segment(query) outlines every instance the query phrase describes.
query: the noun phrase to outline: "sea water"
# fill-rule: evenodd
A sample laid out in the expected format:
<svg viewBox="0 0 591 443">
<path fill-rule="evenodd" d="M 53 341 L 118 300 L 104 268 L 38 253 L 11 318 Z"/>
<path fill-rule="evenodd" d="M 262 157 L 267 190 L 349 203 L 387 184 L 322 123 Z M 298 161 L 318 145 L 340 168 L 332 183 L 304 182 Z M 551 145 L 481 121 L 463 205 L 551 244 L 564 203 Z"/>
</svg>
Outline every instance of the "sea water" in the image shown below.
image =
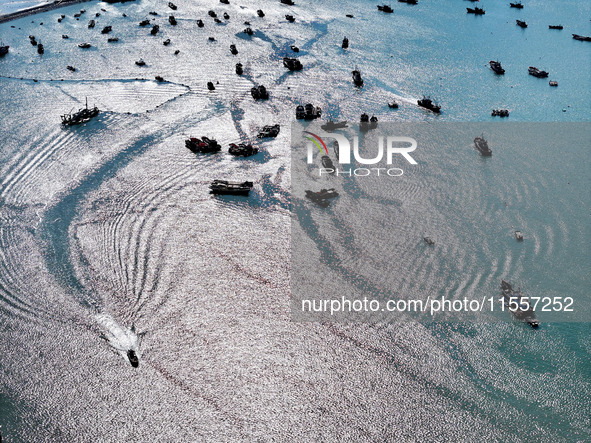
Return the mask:
<svg viewBox="0 0 591 443">
<path fill-rule="evenodd" d="M 488 122 L 492 108 L 509 108 L 511 122 L 588 122 L 590 97 L 589 43 L 572 40 L 571 33 L 590 35 L 588 2 L 527 1 L 521 11 L 500 2 L 480 2 L 487 15 L 466 15 L 467 2 L 421 0 L 418 5 L 394 4 L 395 14 L 385 14 L 366 1 L 299 2 L 291 8 L 274 1 L 217 3 L 178 1 L 174 12 L 163 2 L 145 0 L 114 5 L 92 1 L 1 24 L 0 38 L 11 50 L 0 62 L 0 357 L 0 429 L 6 441 L 119 441 L 278 440 L 583 441 L 590 439 L 589 323 L 543 323 L 537 332 L 514 322 L 494 324 L 303 324 L 290 322 L 290 249 L 291 168 L 290 127 L 297 104 L 315 103 L 328 119 L 357 121 L 363 111 L 384 121 Z M 567 152 L 559 178 L 572 166 L 572 183 L 541 177 L 534 168 L 555 153 L 545 152 L 530 163 L 535 147 L 517 152 L 519 168 L 494 168 L 494 183 L 506 187 L 510 207 L 505 214 L 504 200 L 487 198 L 483 183 L 461 185 L 439 167 L 440 183 L 471 196 L 480 189 L 482 215 L 503 211 L 504 233 L 512 222 L 529 227 L 535 241 L 525 242 L 525 259 L 508 237 L 507 255 L 495 256 L 494 283 L 506 271 L 541 289 L 551 282 L 555 259 L 585 285 L 590 256 L 580 247 L 573 262 L 564 244 L 589 245 L 588 220 L 578 212 L 560 211 L 552 202 L 565 196 L 571 208 L 573 182 L 582 208 L 589 206 L 588 154 Z M 208 186 L 213 178 L 256 182 L 249 198 L 210 196 Z M 102 109 L 99 117 L 79 127 L 61 128 L 59 116 L 84 106 L 85 101 Z M 183 146 L 189 136 L 214 136 L 225 149 L 218 155 L 194 155 Z M 252 140 L 262 151 L 255 157 L 237 160 L 225 153 L 228 143 Z M 416 99 L 429 94 L 443 106 L 440 117 L 416 107 Z M 466 223 L 447 208 L 447 188 L 434 195 L 451 225 Z M 263 125 L 281 123 L 279 138 L 260 141 L 254 137 Z M 424 266 L 423 248 L 400 249 L 403 259 Z M 298 56 L 306 69 L 290 74 L 281 64 L 284 56 Z M 250 95 L 251 86 L 265 84 L 271 99 L 257 104 Z M 548 200 L 548 213 L 527 213 L 527 200 Z M 146 17 L 161 25 L 157 37 L 137 24 Z M 139 351 L 140 368 L 132 368 L 124 355 L 127 348 Z M 494 278 L 466 261 L 476 283 Z M 352 69 L 359 68 L 366 83 L 362 89 L 352 87 Z M 529 65 L 551 72 L 548 80 L 527 75 Z M 490 60 L 500 60 L 507 74 L 498 77 L 487 66 Z M 522 260 L 536 257 L 536 274 L 525 274 Z M 459 239 L 449 247 L 456 256 L 468 258 Z M 46 47 L 42 57 L 28 41 L 31 34 Z M 476 170 L 453 165 L 472 181 L 478 181 Z M 213 8 L 223 22 L 217 25 L 206 13 Z M 426 189 L 410 186 L 406 200 Z M 244 76 L 234 74 L 236 62 L 244 63 Z M 351 40 L 348 51 L 339 46 L 345 35 Z M 386 104 L 395 99 L 401 106 L 394 112 Z M 528 29 L 516 27 L 515 19 L 526 20 Z M 170 13 L 179 21 L 175 28 L 167 23 Z M 549 24 L 563 24 L 563 31 L 548 30 Z M 106 24 L 114 28 L 110 35 L 99 34 Z M 251 21 L 252 38 L 241 32 Z M 287 23 L 284 14 L 295 15 L 296 23 Z M 457 151 L 475 153 L 469 143 Z M 238 56 L 230 53 L 229 44 L 237 44 Z M 208 92 L 207 81 L 215 82 L 216 91 Z M 86 8 L 79 21 L 72 15 Z M 142 57 L 147 66 L 134 65 Z"/>
</svg>

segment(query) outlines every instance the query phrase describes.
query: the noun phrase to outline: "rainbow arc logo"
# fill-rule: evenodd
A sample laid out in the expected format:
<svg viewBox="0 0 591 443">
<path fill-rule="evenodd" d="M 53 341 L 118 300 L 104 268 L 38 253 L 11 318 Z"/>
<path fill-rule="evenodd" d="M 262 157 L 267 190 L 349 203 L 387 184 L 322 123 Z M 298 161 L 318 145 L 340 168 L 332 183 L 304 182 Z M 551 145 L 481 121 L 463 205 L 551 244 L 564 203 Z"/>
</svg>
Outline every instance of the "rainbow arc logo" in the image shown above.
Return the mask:
<svg viewBox="0 0 591 443">
<path fill-rule="evenodd" d="M 313 142 L 318 148 L 320 151 L 322 155 L 323 152 L 322 147 L 324 148 L 324 152 L 328 155 L 328 152 L 327 147 L 322 138 L 315 134 L 308 131 L 303 131 L 303 133 L 311 135 L 313 137 L 309 137 L 305 136 L 306 139 Z"/>
</svg>

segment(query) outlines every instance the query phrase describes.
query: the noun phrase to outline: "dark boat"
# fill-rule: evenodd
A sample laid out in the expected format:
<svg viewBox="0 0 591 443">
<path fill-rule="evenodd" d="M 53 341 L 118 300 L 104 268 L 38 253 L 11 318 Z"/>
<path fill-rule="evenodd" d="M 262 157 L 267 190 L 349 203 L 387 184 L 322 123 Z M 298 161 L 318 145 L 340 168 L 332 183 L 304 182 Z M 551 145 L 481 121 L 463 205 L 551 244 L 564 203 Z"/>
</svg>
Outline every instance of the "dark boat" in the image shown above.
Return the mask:
<svg viewBox="0 0 591 443">
<path fill-rule="evenodd" d="M 281 5 L 282 4 L 289 5 L 294 5 L 296 4 L 292 1 L 294 0 L 280 0 Z"/>
<path fill-rule="evenodd" d="M 228 0 L 220 0 L 220 3 L 225 4 L 230 4 L 230 1 Z"/>
<path fill-rule="evenodd" d="M 223 22 L 218 18 L 214 18 L 214 22 L 217 24 L 221 24 Z"/>
<path fill-rule="evenodd" d="M 530 66 L 528 69 L 528 74 L 534 76 L 538 78 L 547 78 L 549 74 L 547 71 L 544 71 L 539 69 L 535 67 Z"/>
<path fill-rule="evenodd" d="M 177 10 L 177 6 L 174 3 L 170 2 L 168 4 L 169 8 L 173 10 Z"/>
<path fill-rule="evenodd" d="M 150 11 L 149 14 L 154 16 L 158 16 L 159 14 L 155 11 Z"/>
<path fill-rule="evenodd" d="M 62 34 L 62 39 L 69 39 L 69 36 L 66 34 Z"/>
<path fill-rule="evenodd" d="M 520 290 L 515 291 L 509 283 L 503 280 L 502 279 L 501 285 L 503 300 L 505 307 L 509 309 L 513 316 L 518 320 L 528 324 L 533 328 L 537 328 L 539 326 L 539 322 L 535 316 L 535 312 L 532 306 L 530 305 L 528 297 L 524 296 Z"/>
<path fill-rule="evenodd" d="M 317 192 L 314 192 L 310 190 L 306 190 L 306 197 L 315 203 L 322 207 L 328 207 L 330 204 L 330 199 L 337 197 L 340 194 L 333 188 L 328 189 L 323 189 Z"/>
<path fill-rule="evenodd" d="M 34 36 L 29 36 L 30 42 L 32 46 L 37 46 L 37 42 Z"/>
<path fill-rule="evenodd" d="M 322 165 L 325 169 L 329 169 L 333 171 L 330 173 L 334 173 L 335 169 L 334 163 L 332 161 L 328 155 L 324 155 L 321 157 L 321 161 Z"/>
<path fill-rule="evenodd" d="M 152 36 L 153 35 L 156 35 L 159 31 L 159 25 L 155 24 L 152 28 L 150 32 Z"/>
<path fill-rule="evenodd" d="M 573 39 L 581 41 L 591 42 L 591 37 L 587 36 L 584 36 L 576 34 L 572 34 Z"/>
<path fill-rule="evenodd" d="M 434 246 L 435 242 L 429 237 L 425 237 L 423 238 L 425 243 L 430 246 Z"/>
<path fill-rule="evenodd" d="M 38 43 L 37 47 L 37 51 L 40 55 L 44 54 L 44 48 L 43 44 L 39 43 Z"/>
<path fill-rule="evenodd" d="M 236 156 L 242 156 L 246 157 L 254 155 L 258 153 L 258 148 L 254 147 L 250 144 L 245 144 L 243 143 L 239 144 L 231 143 L 229 149 L 229 154 Z"/>
<path fill-rule="evenodd" d="M 253 32 L 252 28 L 248 27 L 246 28 L 245 28 L 243 32 L 248 35 L 251 36 L 253 35 Z"/>
<path fill-rule="evenodd" d="M 435 113 L 440 113 L 441 111 L 441 106 L 437 105 L 432 101 L 430 97 L 427 97 L 423 96 L 423 98 L 417 101 L 418 105 L 418 106 L 422 107 L 426 109 L 430 110 Z"/>
<path fill-rule="evenodd" d="M 269 95 L 264 85 L 260 85 L 257 87 L 252 87 L 251 89 L 251 93 L 252 97 L 256 100 L 265 100 L 269 98 Z"/>
<path fill-rule="evenodd" d="M 185 146 L 193 152 L 206 153 L 211 153 L 218 152 L 222 149 L 220 144 L 214 139 L 209 139 L 208 137 L 196 138 L 192 137 L 185 141 Z"/>
<path fill-rule="evenodd" d="M 175 17 L 172 15 L 170 15 L 168 19 L 170 24 L 173 26 L 177 25 L 177 21 Z"/>
<path fill-rule="evenodd" d="M 224 12 L 223 16 L 225 20 L 229 20 L 230 18 L 229 14 L 226 12 Z"/>
<path fill-rule="evenodd" d="M 491 60 L 489 63 L 490 64 L 490 68 L 497 74 L 501 75 L 505 73 L 505 71 L 502 67 L 500 62 Z"/>
<path fill-rule="evenodd" d="M 557 87 L 558 86 L 558 82 L 556 81 L 549 81 L 549 85 L 553 87 Z"/>
<path fill-rule="evenodd" d="M 518 3 L 510 3 L 510 7 L 512 8 L 523 9 L 524 6 L 523 5 L 521 2 L 516 2 Z"/>
<path fill-rule="evenodd" d="M 342 129 L 347 127 L 347 121 L 338 122 L 328 121 L 328 122 L 320 126 L 325 131 L 333 131 L 338 129 Z"/>
<path fill-rule="evenodd" d="M 293 45 L 291 45 L 290 48 L 293 52 L 299 52 L 299 48 L 297 46 Z"/>
<path fill-rule="evenodd" d="M 95 24 L 95 20 L 90 20 L 88 26 L 88 28 L 94 28 L 96 23 Z"/>
<path fill-rule="evenodd" d="M 310 102 L 304 106 L 298 105 L 296 109 L 296 119 L 313 120 L 319 118 L 321 115 L 321 107 L 314 107 Z"/>
<path fill-rule="evenodd" d="M 236 74 L 241 75 L 243 74 L 243 65 L 241 63 L 237 63 L 235 67 L 235 70 Z"/>
<path fill-rule="evenodd" d="M 233 55 L 237 55 L 238 53 L 238 51 L 235 45 L 233 44 L 231 44 L 230 47 L 230 51 Z"/>
<path fill-rule="evenodd" d="M 295 22 L 295 17 L 292 15 L 285 15 L 286 20 L 291 23 Z"/>
<path fill-rule="evenodd" d="M 494 116 L 503 117 L 509 117 L 509 110 L 505 109 L 495 109 L 491 111 L 491 116 L 496 117 Z"/>
<path fill-rule="evenodd" d="M 475 148 L 479 151 L 482 156 L 492 156 L 492 151 L 489 147 L 487 141 L 482 137 L 475 137 L 474 142 Z"/>
<path fill-rule="evenodd" d="M 237 182 L 230 182 L 223 180 L 214 180 L 210 186 L 210 193 L 215 194 L 240 195 L 247 196 L 252 188 L 253 186 L 253 182 L 247 181 L 241 183 Z"/>
<path fill-rule="evenodd" d="M 525 21 L 517 20 L 516 19 L 516 24 L 522 28 L 527 28 L 527 23 Z"/>
<path fill-rule="evenodd" d="M 139 60 L 135 61 L 135 64 L 138 66 L 145 66 L 146 64 L 144 60 L 140 58 Z"/>
<path fill-rule="evenodd" d="M 139 24 L 139 26 L 146 26 L 150 24 L 150 20 L 146 19 L 142 21 Z"/>
<path fill-rule="evenodd" d="M 166 46 L 170 45 L 171 42 L 170 39 L 165 39 L 167 40 L 163 41 L 163 45 Z"/>
<path fill-rule="evenodd" d="M 474 8 L 466 8 L 468 14 L 482 15 L 486 14 L 485 13 L 484 9 L 476 7 Z"/>
<path fill-rule="evenodd" d="M 518 241 L 522 241 L 524 240 L 523 233 L 521 231 L 517 230 L 514 233 L 515 239 Z"/>
<path fill-rule="evenodd" d="M 399 107 L 398 103 L 394 101 L 395 102 L 390 102 L 388 103 L 388 107 L 392 109 L 398 109 Z"/>
<path fill-rule="evenodd" d="M 216 15 L 215 11 L 211 10 L 209 12 L 208 10 L 208 15 L 213 18 L 216 18 L 217 17 L 217 13 Z"/>
<path fill-rule="evenodd" d="M 156 77 L 155 75 L 155 80 L 159 82 L 163 82 L 165 81 L 163 77 L 158 75 Z"/>
<path fill-rule="evenodd" d="M 261 18 L 265 16 L 265 13 L 260 9 L 256 11 L 258 12 L 257 13 L 258 17 L 262 17 Z"/>
<path fill-rule="evenodd" d="M 343 49 L 347 49 L 349 46 L 349 41 L 347 37 L 345 37 L 342 42 L 342 47 Z"/>
<path fill-rule="evenodd" d="M 129 360 L 132 367 L 138 367 L 139 365 L 139 360 L 135 351 L 133 350 L 128 350 L 127 352 L 127 356 Z"/>
<path fill-rule="evenodd" d="M 117 37 L 111 37 L 110 39 L 109 37 L 107 41 L 110 42 L 118 42 L 119 40 L 119 38 Z"/>
<path fill-rule="evenodd" d="M 102 34 L 107 34 L 111 32 L 112 30 L 112 26 L 105 26 L 101 31 Z"/>
<path fill-rule="evenodd" d="M 291 71 L 298 71 L 303 69 L 303 66 L 299 60 L 295 58 L 284 57 L 283 60 L 283 65 Z"/>
<path fill-rule="evenodd" d="M 62 124 L 70 126 L 87 122 L 92 118 L 97 116 L 101 112 L 96 106 L 93 108 L 88 108 L 88 103 L 86 99 L 86 107 L 78 110 L 78 112 L 71 114 L 67 114 L 61 115 Z"/>
<path fill-rule="evenodd" d="M 75 72 L 76 70 L 77 69 L 72 66 L 68 65 L 67 68 L 69 70 L 72 72 Z"/>
<path fill-rule="evenodd" d="M 418 0 L 398 0 L 398 2 L 403 3 L 414 5 L 418 4 Z"/>
<path fill-rule="evenodd" d="M 214 91 L 216 89 L 213 83 L 213 81 L 212 83 L 211 81 L 207 83 L 207 87 L 209 91 Z"/>
<path fill-rule="evenodd" d="M 563 28 L 563 26 L 561 25 L 549 25 L 549 29 L 562 30 Z"/>
<path fill-rule="evenodd" d="M 78 44 L 78 47 L 85 49 L 90 48 L 91 46 L 91 44 L 84 42 L 86 43 L 82 43 Z"/>
<path fill-rule="evenodd" d="M 200 27 L 204 27 L 204 24 L 202 20 L 200 19 L 199 18 L 196 22 L 198 26 L 198 27 L 202 28 Z"/>
<path fill-rule="evenodd" d="M 212 41 L 216 41 L 216 39 L 215 38 L 211 36 L 211 37 L 208 38 L 208 40 L 214 42 Z"/>
<path fill-rule="evenodd" d="M 258 138 L 275 137 L 279 134 L 280 130 L 280 126 L 281 125 L 278 124 L 274 125 L 268 125 L 264 126 L 257 136 Z"/>
<path fill-rule="evenodd" d="M 354 84 L 358 87 L 362 87 L 364 83 L 364 82 L 359 71 L 357 69 L 352 71 L 352 76 Z"/>
<path fill-rule="evenodd" d="M 9 51 L 9 46 L 7 45 L 4 45 L 0 46 L 0 56 L 2 56 L 6 55 Z"/>
<path fill-rule="evenodd" d="M 381 11 L 387 13 L 393 13 L 393 9 L 390 6 L 386 5 L 378 5 L 377 7 L 379 11 Z"/>
</svg>

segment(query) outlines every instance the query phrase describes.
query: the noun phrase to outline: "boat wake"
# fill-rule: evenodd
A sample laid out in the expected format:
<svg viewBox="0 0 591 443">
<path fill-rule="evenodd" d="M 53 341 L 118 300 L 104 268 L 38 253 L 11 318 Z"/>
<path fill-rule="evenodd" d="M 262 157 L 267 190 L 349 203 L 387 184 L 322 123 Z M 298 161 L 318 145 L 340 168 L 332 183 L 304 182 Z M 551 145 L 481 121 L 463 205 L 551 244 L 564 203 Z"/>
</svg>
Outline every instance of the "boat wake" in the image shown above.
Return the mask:
<svg viewBox="0 0 591 443">
<path fill-rule="evenodd" d="M 101 313 L 96 315 L 95 318 L 102 330 L 101 337 L 126 360 L 128 359 L 127 352 L 132 349 L 139 357 L 139 347 L 141 340 L 142 334 L 137 334 L 133 325 L 129 329 L 120 325 L 108 314 Z"/>
</svg>

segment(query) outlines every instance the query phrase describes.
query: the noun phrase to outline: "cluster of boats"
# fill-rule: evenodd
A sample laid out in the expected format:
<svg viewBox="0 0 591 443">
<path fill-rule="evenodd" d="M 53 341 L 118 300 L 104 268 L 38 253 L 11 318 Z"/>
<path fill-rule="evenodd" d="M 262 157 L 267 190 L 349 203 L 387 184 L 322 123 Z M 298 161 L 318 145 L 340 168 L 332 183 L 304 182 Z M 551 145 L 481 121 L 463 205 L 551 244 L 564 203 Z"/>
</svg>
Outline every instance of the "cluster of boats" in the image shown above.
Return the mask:
<svg viewBox="0 0 591 443">
<path fill-rule="evenodd" d="M 300 105 L 296 106 L 296 119 L 312 120 L 316 119 L 320 117 L 322 112 L 320 107 L 315 107 L 309 103 L 304 106 Z"/>
<path fill-rule="evenodd" d="M 333 188 L 328 189 L 322 189 L 318 192 L 314 192 L 310 190 L 306 190 L 306 197 L 319 206 L 324 208 L 330 206 L 330 200 L 337 197 L 340 194 Z"/>
<path fill-rule="evenodd" d="M 269 98 L 269 96 L 268 92 L 265 87 L 266 86 L 260 85 L 259 86 L 251 88 L 251 93 L 252 97 L 256 100 L 264 100 Z"/>
<path fill-rule="evenodd" d="M 92 109 L 88 107 L 88 100 L 86 100 L 86 104 L 85 108 L 80 108 L 77 112 L 68 114 L 61 115 L 62 125 L 71 126 L 87 122 L 94 117 L 99 116 L 100 110 L 95 105 Z"/>
<path fill-rule="evenodd" d="M 509 110 L 505 109 L 493 109 L 491 113 L 491 116 L 496 117 L 494 116 L 503 117 L 509 117 Z"/>
<path fill-rule="evenodd" d="M 367 113 L 363 113 L 360 117 L 360 130 L 362 131 L 366 131 L 374 129 L 376 129 L 378 125 L 378 118 L 374 116 L 370 118 Z"/>
<path fill-rule="evenodd" d="M 303 66 L 301 62 L 296 58 L 283 57 L 283 65 L 291 71 L 298 71 L 303 69 Z"/>
<path fill-rule="evenodd" d="M 206 153 L 211 153 L 218 152 L 222 149 L 220 144 L 214 139 L 209 139 L 208 137 L 204 137 L 198 138 L 192 137 L 185 141 L 185 146 L 193 152 Z"/>
</svg>

